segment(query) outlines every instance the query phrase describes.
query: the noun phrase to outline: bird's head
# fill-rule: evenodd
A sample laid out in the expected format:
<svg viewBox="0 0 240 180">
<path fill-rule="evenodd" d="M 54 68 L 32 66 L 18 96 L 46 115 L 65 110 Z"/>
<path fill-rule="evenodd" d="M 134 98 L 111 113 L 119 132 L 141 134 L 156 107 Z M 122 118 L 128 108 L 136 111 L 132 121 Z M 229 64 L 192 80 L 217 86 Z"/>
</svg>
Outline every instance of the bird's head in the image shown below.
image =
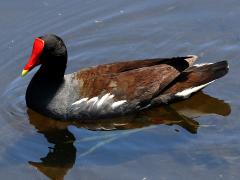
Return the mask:
<svg viewBox="0 0 240 180">
<path fill-rule="evenodd" d="M 35 39 L 33 44 L 32 53 L 29 59 L 22 72 L 22 76 L 24 76 L 35 67 L 39 65 L 41 65 L 47 70 L 51 71 L 58 70 L 58 67 L 60 67 L 64 66 L 64 71 L 66 66 L 67 60 L 67 50 L 65 45 L 62 39 L 59 37 L 55 35 L 49 34 L 51 35 L 47 35 L 41 36 Z"/>
</svg>

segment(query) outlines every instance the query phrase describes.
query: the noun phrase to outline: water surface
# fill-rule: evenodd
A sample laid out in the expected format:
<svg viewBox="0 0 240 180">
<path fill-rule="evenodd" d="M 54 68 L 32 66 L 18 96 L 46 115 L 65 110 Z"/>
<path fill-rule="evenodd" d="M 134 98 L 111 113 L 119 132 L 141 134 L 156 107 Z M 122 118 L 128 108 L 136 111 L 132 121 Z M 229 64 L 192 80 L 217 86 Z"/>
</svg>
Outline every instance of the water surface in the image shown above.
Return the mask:
<svg viewBox="0 0 240 180">
<path fill-rule="evenodd" d="M 1 98 L 0 111 L 0 175 L 6 179 L 110 179 L 144 179 L 148 180 L 159 179 L 166 180 L 183 179 L 238 179 L 240 164 L 240 150 L 239 135 L 240 129 L 239 74 L 240 27 L 239 23 L 240 11 L 240 2 L 236 0 L 209 0 L 195 1 L 187 0 L 183 1 L 171 0 L 160 1 L 154 0 L 147 1 L 139 0 L 126 1 L 92 0 L 87 1 L 73 0 L 69 2 L 61 0 L 51 0 L 35 1 L 25 0 L 19 1 L 0 1 L 0 75 L 0 94 Z M 53 33 L 62 37 L 66 43 L 68 49 L 69 59 L 67 73 L 74 72 L 81 68 L 98 64 L 130 59 L 137 59 L 178 56 L 195 54 L 200 57 L 199 62 L 213 62 L 221 60 L 228 60 L 230 67 L 230 71 L 227 76 L 216 82 L 186 101 L 134 114 L 127 117 L 115 119 L 111 122 L 100 121 L 94 124 L 82 124 L 75 122 L 61 122 L 46 118 L 26 108 L 24 97 L 26 88 L 35 70 L 24 79 L 19 76 L 31 52 L 31 48 L 34 38 L 47 33 Z"/>
</svg>

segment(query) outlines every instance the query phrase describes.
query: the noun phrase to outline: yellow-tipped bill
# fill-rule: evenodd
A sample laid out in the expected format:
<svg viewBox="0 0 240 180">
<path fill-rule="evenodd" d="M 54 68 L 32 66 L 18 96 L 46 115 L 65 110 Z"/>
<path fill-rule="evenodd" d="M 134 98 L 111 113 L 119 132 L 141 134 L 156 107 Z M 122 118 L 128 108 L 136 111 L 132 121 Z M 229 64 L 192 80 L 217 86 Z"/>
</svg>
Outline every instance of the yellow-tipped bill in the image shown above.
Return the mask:
<svg viewBox="0 0 240 180">
<path fill-rule="evenodd" d="M 23 70 L 21 76 L 23 77 L 30 71 L 27 70 Z"/>
<path fill-rule="evenodd" d="M 31 56 L 27 63 L 23 69 L 22 73 L 22 77 L 24 76 L 35 67 L 40 64 L 40 62 L 39 58 L 42 52 L 43 52 L 44 46 L 44 41 L 42 39 L 36 38 L 33 45 L 33 48 Z"/>
</svg>

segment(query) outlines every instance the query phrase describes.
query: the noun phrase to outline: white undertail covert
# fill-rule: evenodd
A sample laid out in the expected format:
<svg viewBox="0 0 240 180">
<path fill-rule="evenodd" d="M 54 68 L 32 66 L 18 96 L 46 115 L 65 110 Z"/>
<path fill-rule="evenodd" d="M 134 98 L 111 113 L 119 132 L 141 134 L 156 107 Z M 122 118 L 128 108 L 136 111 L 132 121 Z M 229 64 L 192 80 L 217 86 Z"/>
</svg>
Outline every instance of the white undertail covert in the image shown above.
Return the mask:
<svg viewBox="0 0 240 180">
<path fill-rule="evenodd" d="M 180 97 L 187 98 L 193 93 L 198 91 L 202 89 L 208 85 L 215 81 L 215 80 L 212 81 L 205 84 L 203 84 L 199 86 L 189 88 L 175 94 L 175 96 Z"/>
</svg>

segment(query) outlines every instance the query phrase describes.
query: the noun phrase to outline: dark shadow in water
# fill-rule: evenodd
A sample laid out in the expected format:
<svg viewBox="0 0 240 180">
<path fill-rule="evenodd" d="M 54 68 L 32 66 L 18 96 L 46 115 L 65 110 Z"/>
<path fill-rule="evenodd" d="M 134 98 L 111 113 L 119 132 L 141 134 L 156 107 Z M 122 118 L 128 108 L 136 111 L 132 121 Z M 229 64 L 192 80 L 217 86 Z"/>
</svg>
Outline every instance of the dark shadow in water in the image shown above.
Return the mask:
<svg viewBox="0 0 240 180">
<path fill-rule="evenodd" d="M 75 162 L 76 156 L 76 149 L 74 145 L 75 138 L 72 133 L 68 131 L 69 130 L 64 127 L 62 130 L 60 127 L 58 128 L 53 127 L 46 122 L 43 118 L 41 123 L 39 118 L 29 117 L 34 118 L 29 121 L 35 126 L 39 133 L 44 134 L 48 142 L 54 144 L 54 148 L 49 148 L 49 152 L 46 157 L 40 158 L 41 162 L 32 162 L 30 161 L 29 163 L 47 176 L 51 179 L 58 180 L 64 179 L 64 176 L 67 174 L 68 170 L 72 168 Z"/>
<path fill-rule="evenodd" d="M 75 136 L 67 130 L 69 125 L 74 125 L 80 128 L 86 128 L 92 130 L 117 130 L 135 129 L 158 124 L 173 125 L 177 125 L 185 129 L 189 132 L 195 134 L 200 124 L 193 118 L 211 114 L 216 114 L 226 116 L 230 114 L 231 110 L 230 106 L 223 101 L 209 96 L 201 92 L 199 92 L 189 99 L 184 101 L 173 104 L 169 106 L 165 106 L 144 111 L 128 116 L 107 120 L 99 120 L 98 123 L 90 123 L 68 122 L 66 121 L 62 122 L 45 117 L 29 109 L 28 110 L 29 120 L 32 125 L 34 125 L 38 132 L 44 135 L 48 141 L 50 143 L 54 144 L 54 147 L 50 149 L 46 157 L 40 158 L 40 162 L 28 162 L 33 166 L 50 178 L 59 180 L 64 178 L 67 173 L 74 165 L 76 157 L 76 149 L 74 146 Z"/>
</svg>

